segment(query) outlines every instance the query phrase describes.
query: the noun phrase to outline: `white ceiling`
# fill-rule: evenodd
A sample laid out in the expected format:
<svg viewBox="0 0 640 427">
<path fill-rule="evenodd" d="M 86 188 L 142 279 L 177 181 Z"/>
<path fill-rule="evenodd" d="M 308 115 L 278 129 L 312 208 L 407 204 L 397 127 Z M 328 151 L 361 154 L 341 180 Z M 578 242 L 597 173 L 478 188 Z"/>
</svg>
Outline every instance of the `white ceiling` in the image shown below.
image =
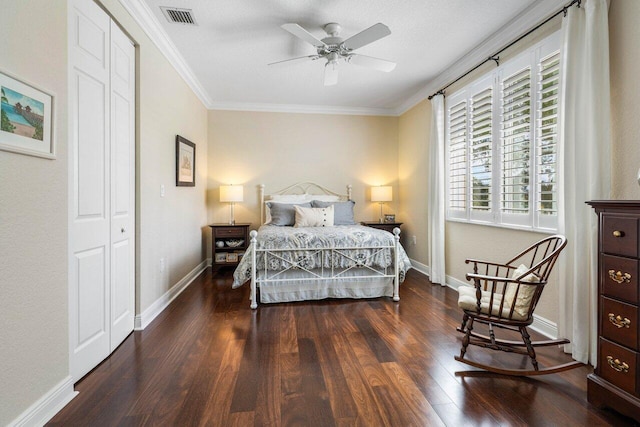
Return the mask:
<svg viewBox="0 0 640 427">
<path fill-rule="evenodd" d="M 505 45 L 511 39 L 503 40 L 506 27 L 511 29 L 508 37 L 517 36 L 562 5 L 561 1 L 542 0 L 120 0 L 180 72 L 208 108 L 286 111 L 315 111 L 382 114 L 397 114 L 416 103 L 416 93 L 423 99 L 427 88 L 456 70 L 485 50 Z M 341 64 L 338 85 L 323 86 L 324 61 L 311 61 L 280 66 L 267 66 L 272 62 L 316 53 L 314 48 L 279 27 L 285 23 L 297 23 L 318 38 L 326 37 L 322 27 L 328 22 L 338 22 L 342 27 L 341 37 L 347 38 L 378 22 L 386 23 L 392 34 L 356 51 L 361 54 L 382 58 L 398 63 L 394 71 L 386 73 L 350 64 Z M 167 6 L 191 9 L 198 25 L 190 26 L 168 22 L 159 6 Z"/>
</svg>

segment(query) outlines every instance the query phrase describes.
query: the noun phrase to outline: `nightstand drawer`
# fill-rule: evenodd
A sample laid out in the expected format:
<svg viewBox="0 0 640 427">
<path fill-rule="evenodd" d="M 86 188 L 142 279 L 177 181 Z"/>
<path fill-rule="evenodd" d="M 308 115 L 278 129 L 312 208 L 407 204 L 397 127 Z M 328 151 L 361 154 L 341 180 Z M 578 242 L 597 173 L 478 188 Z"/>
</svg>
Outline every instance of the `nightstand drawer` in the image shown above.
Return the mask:
<svg viewBox="0 0 640 427">
<path fill-rule="evenodd" d="M 606 295 L 624 300 L 628 302 L 637 303 L 638 299 L 638 269 L 639 263 L 637 259 L 633 259 L 603 254 L 601 257 L 600 281 L 602 285 L 601 292 Z"/>
<path fill-rule="evenodd" d="M 602 216 L 601 232 L 602 240 L 602 251 L 608 254 L 613 254 L 634 257 L 638 257 L 638 218 L 628 216 L 604 213 Z"/>
<path fill-rule="evenodd" d="M 214 234 L 216 238 L 237 237 L 245 237 L 245 229 L 240 227 L 216 227 L 214 230 Z"/>
<path fill-rule="evenodd" d="M 637 353 L 609 341 L 601 337 L 599 342 L 600 348 L 598 363 L 601 377 L 620 388 L 630 393 L 635 393 L 636 389 L 637 361 L 638 354 Z"/>
<path fill-rule="evenodd" d="M 602 307 L 601 317 L 602 332 L 602 336 L 607 339 L 628 347 L 633 350 L 638 350 L 638 308 L 635 306 L 607 298 L 602 297 L 601 301 Z"/>
</svg>

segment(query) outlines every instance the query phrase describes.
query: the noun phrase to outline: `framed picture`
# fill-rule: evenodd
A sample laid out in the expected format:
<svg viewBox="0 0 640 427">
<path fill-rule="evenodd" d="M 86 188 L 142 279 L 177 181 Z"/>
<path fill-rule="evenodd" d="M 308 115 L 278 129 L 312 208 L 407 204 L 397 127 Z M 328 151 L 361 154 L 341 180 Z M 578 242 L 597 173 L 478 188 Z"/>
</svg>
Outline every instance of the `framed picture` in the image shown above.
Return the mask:
<svg viewBox="0 0 640 427">
<path fill-rule="evenodd" d="M 395 214 L 386 214 L 385 213 L 384 218 L 385 223 L 395 223 Z"/>
<path fill-rule="evenodd" d="M 7 151 L 51 159 L 55 159 L 55 148 L 53 135 L 54 111 L 54 96 L 40 88 L 0 71 L 0 84 L 1 96 L 0 149 Z"/>
<path fill-rule="evenodd" d="M 227 254 L 223 252 L 221 253 L 216 253 L 215 256 L 215 263 L 223 263 L 227 262 Z"/>
<path fill-rule="evenodd" d="M 195 144 L 176 134 L 176 186 L 195 186 L 195 172 L 196 150 Z"/>
<path fill-rule="evenodd" d="M 226 262 L 238 262 L 238 255 L 239 254 L 230 252 L 226 254 Z"/>
</svg>

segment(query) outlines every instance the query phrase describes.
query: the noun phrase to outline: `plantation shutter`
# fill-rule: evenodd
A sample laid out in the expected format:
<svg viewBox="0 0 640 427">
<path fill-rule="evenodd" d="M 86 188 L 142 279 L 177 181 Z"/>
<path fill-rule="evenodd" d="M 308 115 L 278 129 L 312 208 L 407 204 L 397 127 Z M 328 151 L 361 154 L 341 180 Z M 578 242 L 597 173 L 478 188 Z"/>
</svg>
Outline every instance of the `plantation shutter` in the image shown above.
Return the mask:
<svg viewBox="0 0 640 427">
<path fill-rule="evenodd" d="M 557 180 L 558 107 L 559 99 L 560 75 L 560 54 L 557 52 L 540 61 L 539 66 L 540 71 L 538 111 L 539 129 L 536 144 L 537 155 L 536 174 L 536 182 L 537 204 L 536 209 L 538 217 L 538 222 L 541 227 L 554 228 L 557 224 L 557 215 L 558 211 L 557 198 L 558 185 Z"/>
<path fill-rule="evenodd" d="M 448 204 L 450 215 L 461 217 L 466 216 L 467 202 L 467 129 L 468 125 L 467 118 L 467 100 L 462 100 L 448 109 L 448 123 L 449 145 L 448 156 L 449 172 L 448 177 L 449 181 Z"/>
<path fill-rule="evenodd" d="M 501 169 L 501 203 L 500 207 L 503 221 L 508 223 L 525 224 L 529 222 L 530 207 L 531 141 L 532 88 L 531 81 L 531 67 L 527 66 L 503 79 L 502 86 L 502 108 Z"/>
<path fill-rule="evenodd" d="M 492 209 L 492 176 L 493 114 L 493 86 L 486 87 L 471 97 L 470 113 L 471 133 L 470 143 L 471 155 L 470 163 L 471 187 L 471 216 L 477 219 L 488 219 L 482 213 L 489 213 Z"/>
</svg>

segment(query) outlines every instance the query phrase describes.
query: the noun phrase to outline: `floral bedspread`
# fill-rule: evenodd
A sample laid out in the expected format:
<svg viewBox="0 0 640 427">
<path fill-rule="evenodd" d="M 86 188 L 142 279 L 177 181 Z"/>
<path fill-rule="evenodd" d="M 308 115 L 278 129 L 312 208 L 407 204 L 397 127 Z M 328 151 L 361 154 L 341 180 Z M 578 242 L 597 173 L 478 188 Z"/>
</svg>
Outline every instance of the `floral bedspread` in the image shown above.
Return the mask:
<svg viewBox="0 0 640 427">
<path fill-rule="evenodd" d="M 264 270 L 266 256 L 266 270 L 277 271 L 286 270 L 295 264 L 307 270 L 322 268 L 343 269 L 358 266 L 365 266 L 377 268 L 393 268 L 394 236 L 388 232 L 363 225 L 323 227 L 303 227 L 299 228 L 264 225 L 258 230 L 257 245 L 259 249 L 287 249 L 287 251 L 266 254 L 258 250 L 256 259 L 257 271 Z M 249 247 L 235 271 L 233 289 L 238 287 L 251 279 L 251 260 L 253 248 Z M 400 282 L 404 281 L 405 273 L 412 267 L 403 247 L 398 244 L 400 265 L 399 272 Z M 323 253 L 315 250 L 323 248 L 349 248 Z M 385 249 L 371 249 L 387 245 Z"/>
</svg>

